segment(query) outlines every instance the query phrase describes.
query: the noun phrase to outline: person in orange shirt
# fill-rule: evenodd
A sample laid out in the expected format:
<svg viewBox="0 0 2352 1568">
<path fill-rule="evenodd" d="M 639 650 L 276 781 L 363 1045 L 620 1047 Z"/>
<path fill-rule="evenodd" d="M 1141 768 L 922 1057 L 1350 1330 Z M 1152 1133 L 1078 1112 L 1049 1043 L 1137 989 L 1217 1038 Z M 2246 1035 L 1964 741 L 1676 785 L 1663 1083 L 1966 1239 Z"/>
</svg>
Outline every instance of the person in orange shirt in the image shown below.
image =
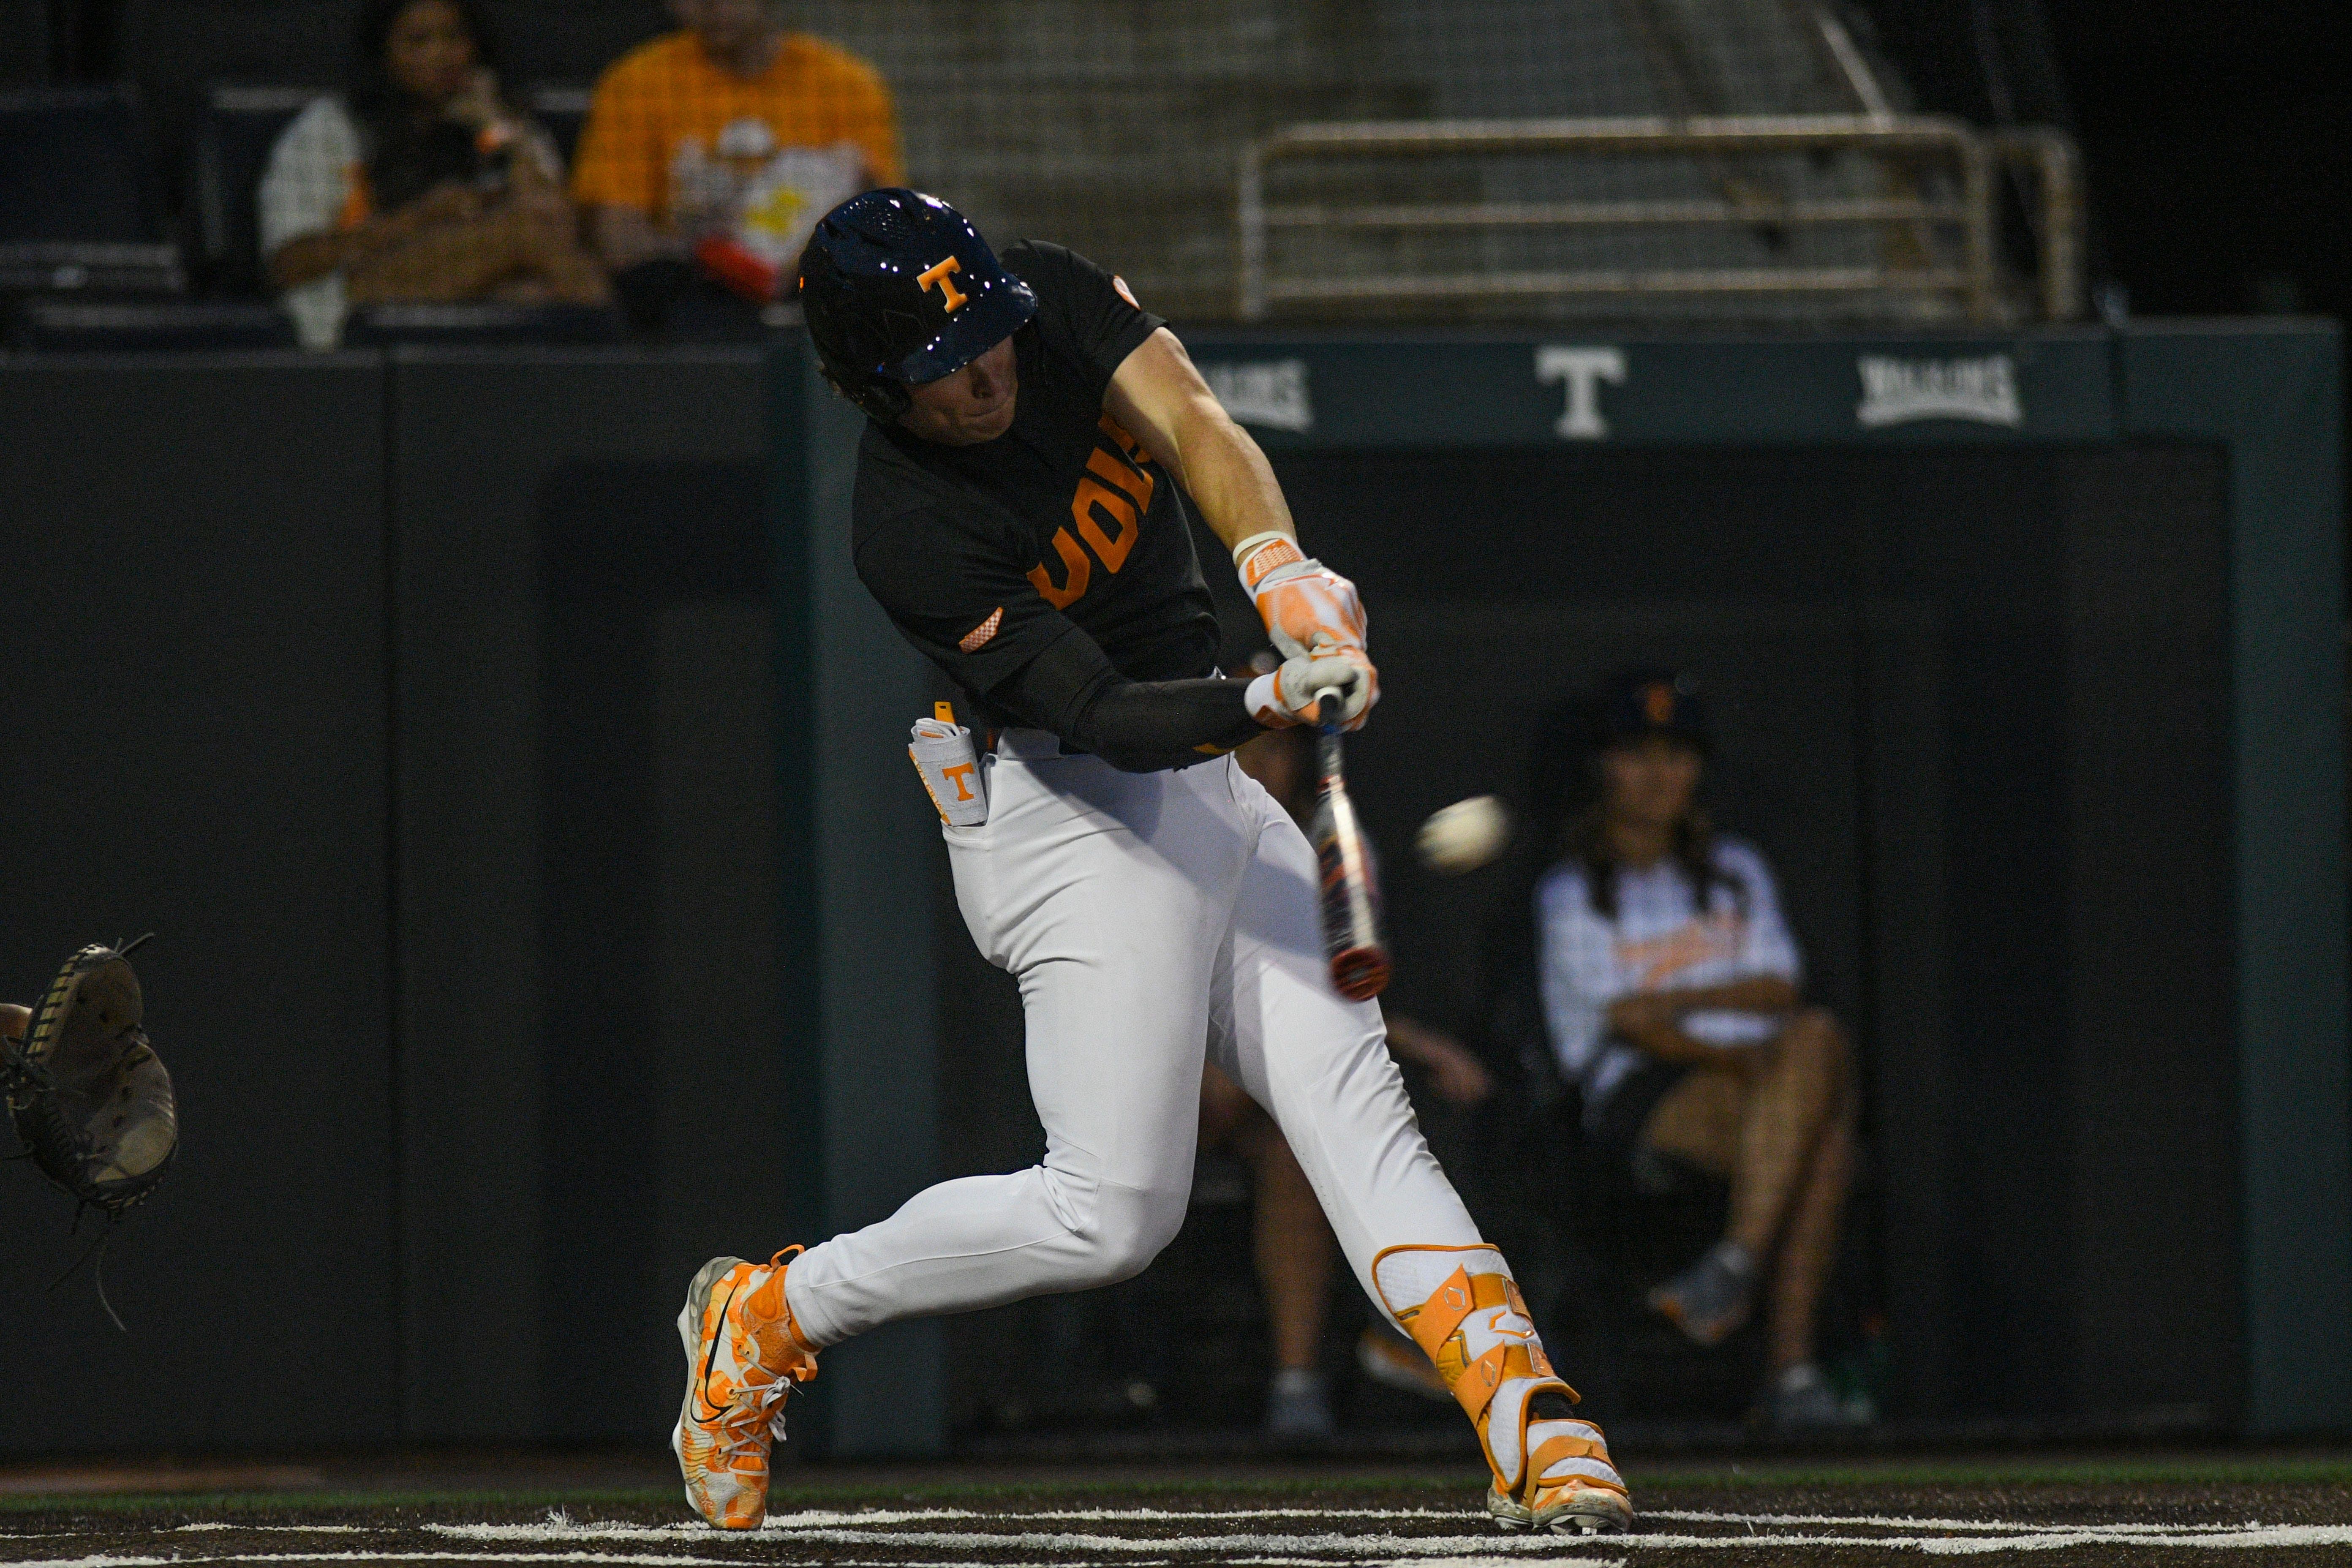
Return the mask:
<svg viewBox="0 0 2352 1568">
<path fill-rule="evenodd" d="M 820 216 L 858 191 L 902 182 L 896 110 L 886 85 L 867 64 L 810 36 L 784 31 L 767 0 L 670 0 L 684 30 L 648 41 L 611 66 L 598 84 L 574 160 L 573 196 L 588 214 L 595 248 L 614 271 L 695 257 L 744 292 L 744 271 L 789 278 L 801 248 Z"/>
</svg>

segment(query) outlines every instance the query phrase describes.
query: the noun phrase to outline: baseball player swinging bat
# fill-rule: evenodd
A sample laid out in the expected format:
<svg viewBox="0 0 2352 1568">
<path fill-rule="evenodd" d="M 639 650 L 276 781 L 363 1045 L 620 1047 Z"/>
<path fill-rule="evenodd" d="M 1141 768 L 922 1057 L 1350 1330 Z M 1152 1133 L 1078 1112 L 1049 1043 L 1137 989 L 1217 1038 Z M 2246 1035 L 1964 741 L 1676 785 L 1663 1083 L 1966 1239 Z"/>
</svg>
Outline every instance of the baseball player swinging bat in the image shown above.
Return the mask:
<svg viewBox="0 0 2352 1568">
<path fill-rule="evenodd" d="M 1369 838 L 1362 833 L 1344 780 L 1341 731 L 1336 721 L 1318 722 L 1319 786 L 1311 831 L 1320 874 L 1322 929 L 1333 984 L 1342 995 L 1357 1002 L 1380 995 L 1390 979 L 1391 963 L 1381 926 L 1377 869 Z M 1318 714 L 1330 716 L 1342 710 L 1339 693 L 1327 689 L 1318 694 Z"/>
<path fill-rule="evenodd" d="M 1026 240 L 999 257 L 951 206 L 910 190 L 859 195 L 822 220 L 801 262 L 799 301 L 824 374 L 865 415 L 849 542 L 858 576 L 904 637 L 957 683 L 986 751 L 934 771 L 925 748 L 970 736 L 919 734 L 914 754 L 933 791 L 960 911 L 980 953 L 1022 982 L 1028 1072 L 1047 1144 L 1037 1164 L 934 1185 L 877 1223 L 757 1262 L 715 1258 L 694 1278 L 677 1321 L 688 1378 L 673 1441 L 690 1504 L 720 1529 L 759 1527 L 786 1400 L 830 1347 L 887 1323 L 1129 1279 L 1176 1234 L 1190 1203 L 1203 1060 L 1214 1062 L 1273 1115 L 1323 1201 L 1358 1280 L 1384 1316 L 1423 1348 L 1469 1417 L 1494 1473 L 1486 1505 L 1502 1529 L 1596 1531 L 1625 1529 L 1633 1506 L 1598 1426 L 1576 1417 L 1500 1250 L 1483 1237 L 1418 1131 L 1373 995 L 1386 975 L 1370 856 L 1345 793 L 1338 733 L 1362 726 L 1380 693 L 1355 584 L 1303 551 L 1271 463 L 1219 405 L 1173 333 L 1118 279 L 1060 247 Z M 1299 827 L 1231 754 L 1266 729 L 1323 728 L 1322 858 Z M 1186 513 L 1196 507 L 1253 599 L 1281 664 L 1247 680 L 1218 673 L 1218 627 Z M 1027 1376 L 1065 1374 L 1045 1351 Z"/>
</svg>

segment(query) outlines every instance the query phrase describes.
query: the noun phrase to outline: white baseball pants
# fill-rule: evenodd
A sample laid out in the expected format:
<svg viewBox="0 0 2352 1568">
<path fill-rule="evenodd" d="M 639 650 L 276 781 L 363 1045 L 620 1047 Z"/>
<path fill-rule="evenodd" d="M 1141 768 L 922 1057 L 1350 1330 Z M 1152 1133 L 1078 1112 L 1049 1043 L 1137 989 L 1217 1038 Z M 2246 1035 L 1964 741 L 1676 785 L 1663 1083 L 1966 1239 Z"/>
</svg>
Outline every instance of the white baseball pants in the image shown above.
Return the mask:
<svg viewBox="0 0 2352 1568">
<path fill-rule="evenodd" d="M 979 827 L 946 827 L 959 905 L 980 951 L 1022 984 L 1030 1088 L 1048 1140 L 1044 1163 L 1014 1173 L 950 1180 L 919 1194 L 887 1219 L 811 1248 L 788 1269 L 788 1302 L 802 1329 L 820 1348 L 901 1319 L 966 1310 L 1117 1282 L 1139 1273 L 1180 1229 L 1191 1193 L 1204 1049 L 1274 1116 L 1312 1184 L 1348 1259 L 1376 1306 L 1370 1264 L 1388 1246 L 1477 1244 L 1476 1228 L 1425 1144 L 1390 1053 L 1377 1005 L 1348 1003 L 1330 988 L 1318 926 L 1315 855 L 1293 820 L 1229 756 L 1178 772 L 1125 774 L 1092 756 L 1061 757 L 1051 735 L 1013 730 L 987 762 L 990 818 Z"/>
</svg>

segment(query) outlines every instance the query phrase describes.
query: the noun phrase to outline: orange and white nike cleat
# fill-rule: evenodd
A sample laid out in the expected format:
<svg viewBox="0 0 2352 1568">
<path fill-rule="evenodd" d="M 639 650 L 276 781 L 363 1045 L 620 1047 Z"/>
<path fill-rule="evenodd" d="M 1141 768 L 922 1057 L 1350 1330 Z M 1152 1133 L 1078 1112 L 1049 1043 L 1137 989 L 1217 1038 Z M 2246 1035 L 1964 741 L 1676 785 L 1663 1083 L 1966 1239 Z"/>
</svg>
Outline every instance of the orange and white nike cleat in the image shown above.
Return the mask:
<svg viewBox="0 0 2352 1568">
<path fill-rule="evenodd" d="M 816 1375 L 815 1352 L 801 1335 L 785 1298 L 786 1259 L 801 1247 L 782 1251 L 764 1268 L 729 1256 L 712 1259 L 698 1271 L 677 1321 L 689 1371 L 687 1390 L 673 1439 L 689 1503 L 713 1527 L 730 1530 L 754 1530 L 764 1524 L 772 1445 L 783 1436 L 783 1405 L 792 1387 Z"/>
<path fill-rule="evenodd" d="M 1474 1424 L 1494 1476 L 1487 1508 L 1503 1530 L 1594 1533 L 1626 1531 L 1633 1518 L 1630 1493 L 1612 1462 L 1600 1427 L 1569 1415 L 1580 1396 L 1554 1373 L 1507 1268 L 1494 1247 L 1397 1247 L 1385 1249 L 1373 1259 L 1374 1282 L 1393 1317 L 1426 1354 Z"/>
</svg>

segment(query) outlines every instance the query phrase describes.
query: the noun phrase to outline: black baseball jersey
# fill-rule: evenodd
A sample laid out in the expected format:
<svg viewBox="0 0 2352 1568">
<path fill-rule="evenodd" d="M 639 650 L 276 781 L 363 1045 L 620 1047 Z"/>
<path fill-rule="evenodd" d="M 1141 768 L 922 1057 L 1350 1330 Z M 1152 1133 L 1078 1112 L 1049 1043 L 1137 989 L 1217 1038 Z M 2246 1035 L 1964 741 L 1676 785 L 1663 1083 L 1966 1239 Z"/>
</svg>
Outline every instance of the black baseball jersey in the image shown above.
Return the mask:
<svg viewBox="0 0 2352 1568">
<path fill-rule="evenodd" d="M 1103 407 L 1113 373 L 1163 321 L 1135 304 L 1119 280 L 1060 246 L 1020 241 L 1000 257 L 1038 296 L 1038 312 L 1015 337 L 1018 384 L 1014 421 L 1002 437 L 963 447 L 926 441 L 896 426 L 870 420 L 863 437 L 853 510 L 856 570 L 906 637 L 966 689 L 979 725 L 1024 724 L 1070 731 L 1062 694 L 1085 678 L 1069 638 L 1089 639 L 1108 660 L 1106 683 L 1189 681 L 1212 675 L 1219 632 L 1176 485 Z M 1149 765 L 1201 760 L 1193 744 L 1207 735 L 1230 745 L 1248 732 L 1236 684 L 1234 693 L 1190 693 L 1194 718 L 1175 755 Z M 1024 690 L 1021 676 L 1058 647 L 1047 665 L 1069 678 Z"/>
</svg>

